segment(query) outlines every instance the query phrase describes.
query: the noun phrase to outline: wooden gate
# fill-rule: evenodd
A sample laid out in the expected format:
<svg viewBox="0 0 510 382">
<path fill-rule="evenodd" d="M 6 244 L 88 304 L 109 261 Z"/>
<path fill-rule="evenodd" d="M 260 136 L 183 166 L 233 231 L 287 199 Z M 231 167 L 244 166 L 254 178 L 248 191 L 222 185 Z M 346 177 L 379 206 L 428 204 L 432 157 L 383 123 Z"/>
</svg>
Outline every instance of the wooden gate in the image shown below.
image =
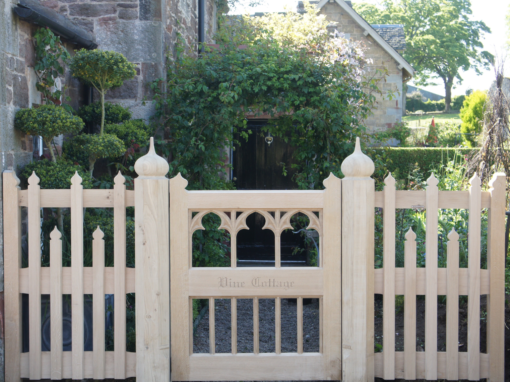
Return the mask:
<svg viewBox="0 0 510 382">
<path fill-rule="evenodd" d="M 326 191 L 242 191 L 238 192 L 202 191 L 185 191 L 187 182 L 179 175 L 170 181 L 170 232 L 171 240 L 171 296 L 172 380 L 180 381 L 193 380 L 242 380 L 247 378 L 259 380 L 279 379 L 292 380 L 341 380 L 341 305 L 340 180 L 333 175 L 325 181 Z M 204 229 L 201 223 L 203 217 L 211 212 L 219 216 L 221 220 L 220 228 L 229 231 L 231 239 L 231 263 L 229 268 L 193 268 L 191 261 L 191 243 L 193 232 L 199 229 Z M 273 230 L 275 237 L 275 268 L 236 268 L 236 235 L 242 229 L 247 229 L 246 218 L 253 213 L 260 213 L 265 219 L 265 229 Z M 290 218 L 298 212 L 305 214 L 310 222 L 308 229 L 315 229 L 320 235 L 320 250 L 318 267 L 281 268 L 280 253 L 280 235 L 284 229 L 292 229 Z M 210 354 L 193 354 L 192 303 L 193 298 L 209 299 Z M 216 298 L 231 299 L 232 350 L 230 354 L 215 354 L 215 338 L 214 303 Z M 303 352 L 303 298 L 318 298 L 320 302 L 320 350 L 317 354 Z M 253 298 L 253 352 L 241 354 L 237 353 L 237 298 Z M 259 298 L 275 298 L 275 353 L 259 353 Z M 281 353 L 281 298 L 297 298 L 297 353 Z"/>
</svg>

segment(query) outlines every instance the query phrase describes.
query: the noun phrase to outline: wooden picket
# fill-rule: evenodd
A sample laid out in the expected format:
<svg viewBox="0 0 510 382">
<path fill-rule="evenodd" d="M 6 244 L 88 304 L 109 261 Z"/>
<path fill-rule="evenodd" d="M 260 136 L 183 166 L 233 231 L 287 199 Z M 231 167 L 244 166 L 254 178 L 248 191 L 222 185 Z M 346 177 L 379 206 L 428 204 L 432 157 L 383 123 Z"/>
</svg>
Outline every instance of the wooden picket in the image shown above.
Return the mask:
<svg viewBox="0 0 510 382">
<path fill-rule="evenodd" d="M 404 378 L 408 380 L 462 379 L 500 381 L 504 380 L 504 237 L 506 177 L 498 172 L 492 180 L 489 191 L 482 191 L 480 179 L 475 175 L 470 181 L 470 191 L 438 191 L 438 179 L 431 175 L 426 191 L 398 191 L 392 176 L 386 177 L 384 191 L 374 192 L 373 163 L 362 153 L 358 141 L 354 153 L 342 163 L 343 181 L 331 175 L 324 183 L 326 190 L 319 191 L 186 191 L 186 181 L 180 176 L 167 180 L 168 164 L 155 154 L 152 139 L 150 151 L 136 163 L 135 191 L 126 190 L 125 179 L 120 173 L 115 177 L 113 190 L 84 190 L 79 175 L 72 176 L 70 190 L 41 190 L 36 173 L 28 178 L 28 190 L 20 190 L 19 181 L 12 170 L 3 173 L 5 304 L 5 381 L 52 379 L 122 379 L 133 377 L 146 381 L 170 381 L 170 361 L 173 380 L 198 380 L 281 379 L 285 378 L 363 380 Z M 191 267 L 191 236 L 201 225 L 201 218 L 211 211 L 221 218 L 221 229 L 227 229 L 231 238 L 231 262 L 228 268 L 204 269 Z M 271 268 L 237 268 L 236 235 L 246 224 L 247 215 L 257 212 L 266 219 L 265 228 L 275 233 L 275 266 Z M 280 234 L 291 227 L 290 218 L 299 211 L 310 218 L 309 228 L 319 232 L 320 251 L 317 268 L 281 268 Z M 446 268 L 438 268 L 438 212 L 440 208 L 469 209 L 468 268 L 459 268 L 459 233 L 452 230 L 448 235 Z M 410 229 L 405 235 L 403 268 L 395 267 L 395 209 L 426 209 L 426 265 L 418 269 L 416 234 Z M 56 227 L 50 234 L 50 267 L 41 267 L 41 208 L 71 208 L 71 267 L 62 267 L 62 235 Z M 92 267 L 84 267 L 83 217 L 85 208 L 112 208 L 114 215 L 114 267 L 105 267 L 105 244 L 102 226 L 94 230 L 92 244 Z M 209 299 L 209 354 L 193 354 L 192 319 L 192 301 L 195 297 Z M 226 275 L 248 280 L 263 275 L 296 281 L 295 288 L 277 293 L 269 288 L 225 290 L 217 286 L 218 278 Z M 253 298 L 253 354 L 237 354 L 237 304 L 239 298 Z M 307 353 L 303 346 L 303 297 L 319 298 L 319 353 Z M 259 352 L 259 304 L 261 298 L 275 298 L 275 352 L 268 354 Z M 218 298 L 231 299 L 231 354 L 216 354 L 215 303 Z M 282 354 L 282 298 L 297 298 L 297 352 Z M 126 351 L 126 293 L 136 293 L 136 353 Z M 136 269 L 126 268 L 126 207 L 135 207 Z M 374 208 L 383 209 L 383 269 L 374 269 Z M 41 314 L 41 295 L 50 294 L 51 330 L 51 351 L 42 351 Z M 383 294 L 383 352 L 374 353 L 374 294 Z M 93 294 L 93 351 L 84 351 L 84 294 Z M 105 351 L 105 294 L 114 294 L 114 351 Z M 72 295 L 72 351 L 63 351 L 63 295 Z M 437 351 L 437 296 L 446 296 L 446 352 Z M 395 350 L 395 296 L 404 296 L 404 352 Z M 468 329 L 467 352 L 459 352 L 459 296 L 468 296 Z M 425 352 L 416 351 L 417 295 L 425 296 Z M 481 209 L 488 209 L 488 269 L 480 269 Z M 22 353 L 21 294 L 29 295 L 29 352 Z M 487 353 L 480 353 L 480 295 L 487 295 Z M 21 241 L 21 207 L 27 207 L 28 247 L 28 267 L 22 268 Z"/>
</svg>

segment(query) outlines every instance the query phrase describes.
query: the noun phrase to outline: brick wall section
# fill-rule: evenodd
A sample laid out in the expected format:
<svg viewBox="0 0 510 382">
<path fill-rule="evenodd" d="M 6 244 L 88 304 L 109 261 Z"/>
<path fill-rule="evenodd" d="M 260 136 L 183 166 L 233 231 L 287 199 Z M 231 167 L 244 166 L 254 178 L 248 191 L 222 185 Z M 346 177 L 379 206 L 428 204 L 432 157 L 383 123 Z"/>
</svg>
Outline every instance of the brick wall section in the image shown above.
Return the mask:
<svg viewBox="0 0 510 382">
<path fill-rule="evenodd" d="M 383 94 L 376 97 L 376 106 L 373 110 L 373 115 L 366 120 L 366 124 L 370 132 L 385 130 L 393 126 L 397 122 L 401 122 L 402 110 L 402 71 L 398 68 L 399 64 L 372 38 L 364 35 L 364 29 L 336 3 L 328 3 L 321 9 L 320 13 L 325 15 L 327 20 L 338 23 L 336 27 L 339 32 L 345 33 L 348 38 L 365 43 L 368 49 L 366 53 L 367 57 L 374 61 L 370 69 L 374 74 L 376 69 L 387 70 L 387 77 L 379 82 Z M 392 100 L 387 99 L 393 92 L 394 96 Z"/>
</svg>

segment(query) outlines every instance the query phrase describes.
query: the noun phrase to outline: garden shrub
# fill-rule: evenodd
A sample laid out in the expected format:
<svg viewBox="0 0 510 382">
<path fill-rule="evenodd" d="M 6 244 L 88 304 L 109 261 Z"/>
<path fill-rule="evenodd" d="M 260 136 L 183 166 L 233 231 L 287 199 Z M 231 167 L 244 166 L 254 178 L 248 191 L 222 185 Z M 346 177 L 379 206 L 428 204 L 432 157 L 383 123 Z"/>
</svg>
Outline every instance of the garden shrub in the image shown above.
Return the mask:
<svg viewBox="0 0 510 382">
<path fill-rule="evenodd" d="M 484 117 L 485 104 L 487 97 L 486 92 L 480 91 L 475 91 L 465 99 L 463 106 L 460 111 L 460 117 L 462 121 L 461 128 L 465 142 L 467 143 L 469 147 L 474 147 L 476 144 L 476 135 L 482 132 L 482 124 Z"/>
<path fill-rule="evenodd" d="M 79 165 L 77 165 L 68 160 L 61 158 L 55 162 L 45 159 L 32 162 L 26 165 L 20 175 L 22 179 L 28 179 L 34 171 L 40 180 L 39 186 L 43 189 L 69 189 L 71 185 L 71 179 L 77 171 L 82 179 L 82 184 L 84 189 L 88 189 L 92 188 L 92 180 L 87 172 Z"/>
<path fill-rule="evenodd" d="M 132 114 L 130 110 L 118 104 L 106 102 L 104 106 L 105 106 L 105 124 L 118 124 L 130 120 L 132 116 Z M 101 122 L 102 111 L 101 106 L 101 102 L 98 101 L 91 104 L 80 107 L 78 111 L 78 114 L 82 119 L 85 123 L 94 125 L 95 126 L 100 126 Z"/>
<path fill-rule="evenodd" d="M 72 115 L 62 107 L 53 105 L 43 105 L 37 108 L 22 109 L 17 112 L 15 118 L 15 128 L 27 134 L 33 135 L 42 137 L 51 154 L 53 161 L 57 160 L 53 149 L 52 142 L 53 138 L 62 134 L 77 133 L 83 129 L 84 125 L 83 121 L 78 117 Z"/>
<path fill-rule="evenodd" d="M 125 147 L 128 148 L 135 146 L 135 148 L 147 146 L 149 141 L 151 130 L 149 126 L 143 120 L 139 119 L 137 120 L 132 120 L 126 121 L 121 124 L 109 124 L 105 126 L 105 133 L 114 135 L 124 142 Z"/>
<path fill-rule="evenodd" d="M 460 111 L 466 98 L 466 96 L 465 95 L 461 95 L 453 98 L 453 103 L 452 101 L 451 109 L 455 111 Z"/>
</svg>

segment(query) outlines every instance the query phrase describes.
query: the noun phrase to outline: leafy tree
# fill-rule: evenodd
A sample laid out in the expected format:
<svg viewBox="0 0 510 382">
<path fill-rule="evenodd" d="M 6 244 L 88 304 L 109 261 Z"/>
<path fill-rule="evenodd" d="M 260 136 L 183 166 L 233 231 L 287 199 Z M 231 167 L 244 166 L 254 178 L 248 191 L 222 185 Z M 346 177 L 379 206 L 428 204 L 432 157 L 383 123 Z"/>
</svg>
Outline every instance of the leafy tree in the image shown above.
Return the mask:
<svg viewBox="0 0 510 382">
<path fill-rule="evenodd" d="M 114 104 L 107 101 L 104 105 L 104 112 L 105 110 L 104 121 L 105 125 L 112 124 L 118 124 L 130 120 L 132 116 L 132 114 L 130 110 L 118 104 Z M 101 102 L 95 102 L 91 104 L 82 106 L 78 109 L 78 114 L 84 122 L 96 126 L 100 126 L 102 117 L 102 106 Z"/>
<path fill-rule="evenodd" d="M 44 142 L 49 149 L 53 161 L 56 162 L 57 160 L 53 149 L 52 142 L 55 137 L 62 134 L 77 133 L 83 129 L 84 125 L 83 121 L 78 117 L 72 115 L 62 107 L 53 105 L 43 105 L 37 108 L 22 109 L 17 112 L 15 118 L 15 127 L 27 134 L 34 135 L 38 135 L 42 137 Z"/>
<path fill-rule="evenodd" d="M 463 133 L 463 137 L 469 147 L 474 147 L 476 144 L 476 136 L 474 135 L 481 133 L 482 129 L 482 125 L 484 118 L 485 107 L 487 95 L 484 91 L 475 91 L 466 98 L 460 111 L 460 117 L 462 121 L 461 128 L 461 132 Z"/>
<path fill-rule="evenodd" d="M 487 69 L 494 57 L 488 52 L 483 50 L 481 39 L 483 33 L 490 33 L 490 29 L 481 21 L 475 21 L 471 19 L 471 5 L 469 0 L 383 0 L 381 7 L 365 3 L 355 4 L 355 10 L 371 24 L 403 24 L 406 36 L 406 49 L 403 56 L 412 64 L 416 71 L 416 78 L 418 85 L 426 86 L 432 84 L 431 79 L 438 78 L 442 80 L 445 88 L 445 110 L 449 112 L 452 99 L 451 92 L 454 82 L 462 83 L 461 72 L 473 69 L 480 75 L 482 69 Z"/>
<path fill-rule="evenodd" d="M 131 79 L 136 75 L 135 65 L 127 60 L 122 54 L 113 51 L 91 50 L 80 49 L 72 59 L 70 65 L 72 75 L 80 79 L 94 87 L 99 93 L 101 97 L 102 114 L 101 115 L 101 134 L 103 133 L 105 118 L 105 95 L 108 90 L 122 85 L 125 80 Z"/>
</svg>

